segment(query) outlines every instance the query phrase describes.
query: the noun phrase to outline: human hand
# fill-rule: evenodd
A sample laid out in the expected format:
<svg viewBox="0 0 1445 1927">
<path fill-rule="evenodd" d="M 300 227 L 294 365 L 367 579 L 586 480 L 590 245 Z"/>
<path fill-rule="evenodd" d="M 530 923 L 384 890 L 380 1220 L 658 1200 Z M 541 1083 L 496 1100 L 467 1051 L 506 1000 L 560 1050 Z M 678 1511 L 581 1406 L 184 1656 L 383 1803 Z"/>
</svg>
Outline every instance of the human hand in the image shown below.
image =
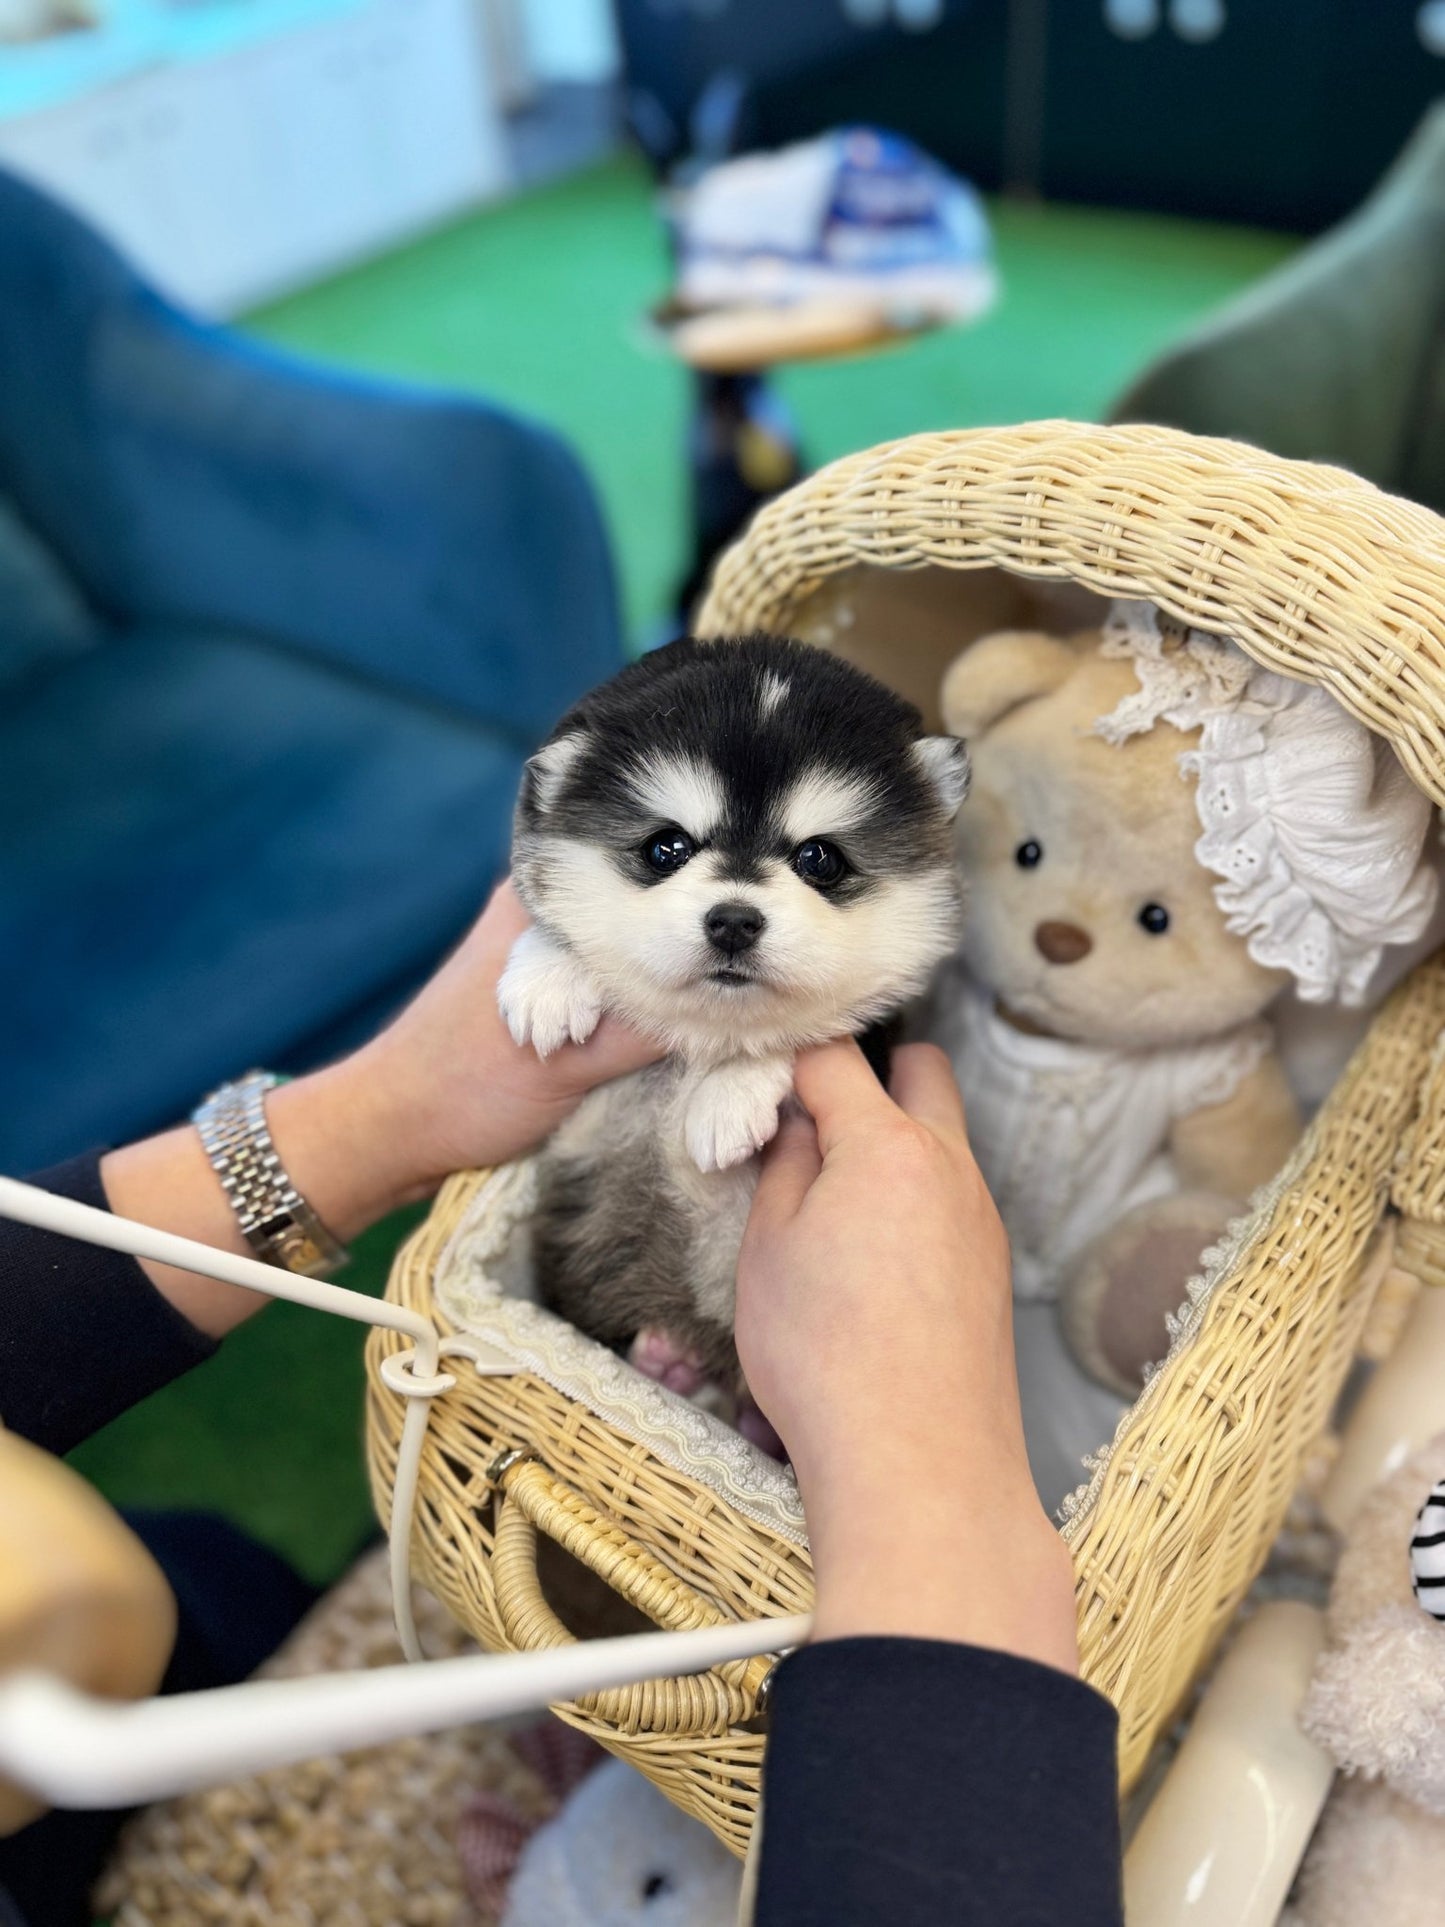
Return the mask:
<svg viewBox="0 0 1445 1927">
<path fill-rule="evenodd" d="M 1027 1463 L 1014 1362 L 1007 1239 L 967 1143 L 962 1104 L 945 1056 L 931 1046 L 908 1046 L 895 1053 L 890 1095 L 881 1088 L 856 1045 L 844 1041 L 802 1054 L 795 1087 L 810 1116 L 790 1115 L 766 1155 L 737 1270 L 737 1343 L 750 1389 L 788 1447 L 805 1504 L 818 1584 L 816 1638 L 860 1631 L 944 1636 L 1013 1651 L 1074 1671 L 1076 1665 L 1071 1568 L 1066 1551 L 1037 1500 Z"/>
<path fill-rule="evenodd" d="M 325 1225 L 345 1244 L 395 1207 L 428 1195 L 449 1173 L 512 1159 L 544 1139 L 593 1086 L 655 1060 L 661 1051 L 605 1017 L 585 1045 L 568 1045 L 545 1061 L 512 1041 L 497 1006 L 497 982 L 527 916 L 509 883 L 502 885 L 458 949 L 399 1017 L 372 1042 L 328 1067 L 276 1087 L 266 1097 L 267 1124 L 287 1173 Z M 192 1127 L 184 1126 L 107 1153 L 100 1170 L 108 1199 L 115 1212 L 227 1249 L 246 1250 L 235 1216 Z M 149 1260 L 144 1267 L 159 1289 L 199 1328 L 218 1338 L 260 1307 L 257 1294 Z"/>
<path fill-rule="evenodd" d="M 357 1114 L 347 1134 L 360 1168 L 372 1171 L 371 1191 L 395 1203 L 426 1195 L 453 1171 L 490 1166 L 517 1157 L 543 1141 L 594 1086 L 655 1061 L 663 1050 L 605 1014 L 585 1044 L 567 1043 L 543 1060 L 531 1046 L 514 1043 L 498 1007 L 497 985 L 517 937 L 528 928 L 528 916 L 509 881 L 500 886 L 463 942 L 401 1014 L 376 1039 L 326 1073 L 348 1092 Z M 279 1146 L 287 1105 L 287 1085 L 267 1102 Z"/>
</svg>

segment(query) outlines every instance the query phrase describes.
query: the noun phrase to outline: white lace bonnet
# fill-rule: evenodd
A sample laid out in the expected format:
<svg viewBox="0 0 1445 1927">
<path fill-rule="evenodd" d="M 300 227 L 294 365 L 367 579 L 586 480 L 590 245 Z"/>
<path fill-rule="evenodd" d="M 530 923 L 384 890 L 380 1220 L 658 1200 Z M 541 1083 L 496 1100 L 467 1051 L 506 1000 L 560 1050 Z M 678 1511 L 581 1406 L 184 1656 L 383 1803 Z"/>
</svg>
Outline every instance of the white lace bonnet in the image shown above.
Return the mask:
<svg viewBox="0 0 1445 1927">
<path fill-rule="evenodd" d="M 1256 961 L 1291 972 L 1302 1000 L 1360 1005 L 1384 948 L 1421 936 L 1434 907 L 1438 882 L 1424 849 L 1432 814 L 1430 801 L 1411 783 L 1388 744 L 1346 713 L 1324 689 L 1284 677 L 1258 665 L 1228 638 L 1196 630 L 1165 630 L 1152 603 L 1117 600 L 1105 620 L 1103 654 L 1133 660 L 1140 687 L 1094 726 L 1099 736 L 1116 745 L 1161 721 L 1201 733 L 1197 746 L 1180 756 L 1181 772 L 1197 776 L 1196 802 L 1203 830 L 1194 852 L 1218 876 L 1214 894 L 1232 932 L 1244 936 Z"/>
</svg>

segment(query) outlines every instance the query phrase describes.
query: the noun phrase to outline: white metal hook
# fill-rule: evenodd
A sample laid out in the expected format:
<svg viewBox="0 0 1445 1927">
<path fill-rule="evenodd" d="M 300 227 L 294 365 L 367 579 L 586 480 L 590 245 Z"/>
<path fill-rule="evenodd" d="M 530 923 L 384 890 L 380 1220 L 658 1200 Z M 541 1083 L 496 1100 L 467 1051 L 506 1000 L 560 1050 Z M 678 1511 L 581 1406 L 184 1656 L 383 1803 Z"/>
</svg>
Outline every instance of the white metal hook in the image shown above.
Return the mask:
<svg viewBox="0 0 1445 1927">
<path fill-rule="evenodd" d="M 400 1446 L 388 1538 L 394 1618 L 403 1654 L 412 1663 L 424 1658 L 415 1627 L 410 1590 L 410 1540 L 421 1453 L 427 1425 L 430 1384 L 438 1375 L 441 1342 L 435 1326 L 422 1313 L 321 1280 L 309 1278 L 146 1225 L 12 1179 L 0 1177 L 0 1216 L 139 1258 L 172 1265 L 233 1285 L 369 1325 L 397 1331 L 413 1341 L 414 1375 L 394 1387 L 410 1397 Z"/>
<path fill-rule="evenodd" d="M 316 1756 L 527 1711 L 586 1693 L 657 1677 L 696 1673 L 726 1662 L 790 1648 L 806 1640 L 812 1621 L 804 1615 L 679 1632 L 643 1633 L 524 1654 L 484 1655 L 296 1679 L 270 1680 L 124 1705 L 93 1698 L 48 1675 L 28 1671 L 0 1683 L 0 1771 L 55 1805 L 105 1808 L 138 1804 Z"/>
</svg>

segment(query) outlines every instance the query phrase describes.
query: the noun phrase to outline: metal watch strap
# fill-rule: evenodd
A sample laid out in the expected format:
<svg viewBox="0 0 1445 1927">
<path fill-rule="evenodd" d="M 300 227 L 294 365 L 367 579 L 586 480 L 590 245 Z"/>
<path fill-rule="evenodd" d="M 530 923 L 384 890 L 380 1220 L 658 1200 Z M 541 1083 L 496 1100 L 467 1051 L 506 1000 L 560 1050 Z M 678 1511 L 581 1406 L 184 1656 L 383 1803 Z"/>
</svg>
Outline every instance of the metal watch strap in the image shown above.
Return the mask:
<svg viewBox="0 0 1445 1927">
<path fill-rule="evenodd" d="M 264 1095 L 282 1080 L 270 1073 L 256 1071 L 209 1094 L 191 1118 L 207 1156 L 227 1196 L 247 1243 L 263 1261 L 308 1277 L 328 1276 L 346 1264 L 349 1254 L 329 1232 L 289 1178 L 272 1142 L 265 1116 Z"/>
</svg>

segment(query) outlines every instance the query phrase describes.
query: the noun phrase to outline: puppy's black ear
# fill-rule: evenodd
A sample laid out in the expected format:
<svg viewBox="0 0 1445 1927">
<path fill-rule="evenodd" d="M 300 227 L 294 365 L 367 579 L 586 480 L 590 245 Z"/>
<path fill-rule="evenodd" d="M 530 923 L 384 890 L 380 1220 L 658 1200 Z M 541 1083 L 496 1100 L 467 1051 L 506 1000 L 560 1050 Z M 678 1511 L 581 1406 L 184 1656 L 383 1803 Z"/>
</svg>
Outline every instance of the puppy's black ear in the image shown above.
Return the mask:
<svg viewBox="0 0 1445 1927">
<path fill-rule="evenodd" d="M 552 737 L 525 764 L 519 802 L 519 812 L 525 821 L 540 823 L 555 806 L 569 776 L 588 745 L 589 738 L 585 729 L 579 726 Z"/>
<path fill-rule="evenodd" d="M 947 816 L 952 819 L 967 796 L 971 779 L 971 767 L 965 744 L 956 737 L 939 735 L 920 738 L 913 744 L 913 753 L 921 771 L 933 787 Z"/>
</svg>

